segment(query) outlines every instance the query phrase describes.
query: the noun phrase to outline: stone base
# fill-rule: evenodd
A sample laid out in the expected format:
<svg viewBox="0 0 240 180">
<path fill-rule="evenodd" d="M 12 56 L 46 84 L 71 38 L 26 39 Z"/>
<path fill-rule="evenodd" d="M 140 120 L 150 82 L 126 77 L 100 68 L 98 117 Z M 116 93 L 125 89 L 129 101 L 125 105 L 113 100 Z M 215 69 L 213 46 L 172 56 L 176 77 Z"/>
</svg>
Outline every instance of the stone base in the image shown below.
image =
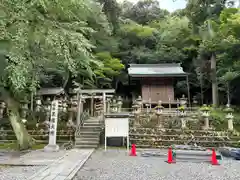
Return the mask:
<svg viewBox="0 0 240 180">
<path fill-rule="evenodd" d="M 47 152 L 55 152 L 59 151 L 59 147 L 56 143 L 56 145 L 52 145 L 48 144 L 48 145 L 44 147 L 44 151 Z"/>
</svg>

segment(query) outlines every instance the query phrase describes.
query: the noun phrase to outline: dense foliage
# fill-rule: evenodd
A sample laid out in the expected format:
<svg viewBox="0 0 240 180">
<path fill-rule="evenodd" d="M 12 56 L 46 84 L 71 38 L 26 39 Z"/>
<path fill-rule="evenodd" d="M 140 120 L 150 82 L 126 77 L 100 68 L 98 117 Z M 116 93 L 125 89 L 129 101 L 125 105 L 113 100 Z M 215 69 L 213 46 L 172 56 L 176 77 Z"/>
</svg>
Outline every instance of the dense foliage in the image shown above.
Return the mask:
<svg viewBox="0 0 240 180">
<path fill-rule="evenodd" d="M 240 17 L 239 10 L 231 7 L 233 1 L 211 0 L 188 0 L 186 8 L 172 13 L 160 8 L 158 0 L 141 0 L 134 4 L 127 1 L 118 4 L 116 0 L 74 0 L 70 1 L 56 0 L 33 0 L 29 1 L 3 0 L 0 3 L 1 8 L 0 29 L 1 71 L 2 81 L 1 86 L 17 99 L 28 96 L 29 92 L 33 93 L 40 87 L 62 86 L 67 89 L 80 85 L 84 88 L 116 88 L 117 92 L 127 95 L 132 90 L 128 85 L 127 68 L 129 63 L 147 63 L 180 62 L 186 72 L 190 73 L 191 96 L 197 96 L 200 102 L 217 104 L 218 100 L 222 103 L 240 103 L 240 99 L 237 95 L 240 91 L 239 87 L 240 55 L 239 51 L 240 41 Z M 179 81 L 176 85 L 178 94 L 186 93 L 186 81 Z M 215 61 L 217 67 L 213 66 Z"/>
</svg>

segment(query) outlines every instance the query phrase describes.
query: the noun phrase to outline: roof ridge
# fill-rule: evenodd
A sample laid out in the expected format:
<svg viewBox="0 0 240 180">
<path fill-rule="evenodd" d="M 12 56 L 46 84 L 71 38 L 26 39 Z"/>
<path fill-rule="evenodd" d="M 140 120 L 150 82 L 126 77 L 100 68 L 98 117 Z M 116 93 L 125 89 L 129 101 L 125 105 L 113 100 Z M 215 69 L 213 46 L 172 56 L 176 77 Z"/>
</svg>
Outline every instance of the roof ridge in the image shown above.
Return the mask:
<svg viewBox="0 0 240 180">
<path fill-rule="evenodd" d="M 157 64 L 129 64 L 130 68 L 133 67 L 181 67 L 181 64 L 179 63 L 159 63 Z"/>
</svg>

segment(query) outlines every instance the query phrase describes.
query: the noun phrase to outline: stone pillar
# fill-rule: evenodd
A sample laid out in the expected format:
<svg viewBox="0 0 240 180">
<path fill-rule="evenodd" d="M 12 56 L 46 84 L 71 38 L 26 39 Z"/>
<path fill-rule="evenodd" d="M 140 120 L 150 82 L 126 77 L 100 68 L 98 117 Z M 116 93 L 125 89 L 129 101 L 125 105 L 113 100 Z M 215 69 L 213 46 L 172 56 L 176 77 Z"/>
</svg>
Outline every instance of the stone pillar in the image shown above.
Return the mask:
<svg viewBox="0 0 240 180">
<path fill-rule="evenodd" d="M 233 120 L 234 116 L 230 113 L 226 115 L 226 119 L 228 120 L 228 129 L 229 131 L 233 131 L 234 127 L 233 126 Z"/>
<path fill-rule="evenodd" d="M 180 109 L 179 112 L 180 117 L 181 121 L 181 127 L 182 129 L 186 129 L 187 128 L 186 123 L 186 118 L 185 120 L 186 115 L 186 111 L 184 109 Z"/>
<path fill-rule="evenodd" d="M 204 125 L 203 129 L 206 130 L 210 129 L 209 128 L 209 121 L 210 111 L 209 106 L 208 108 L 206 104 L 205 104 L 200 108 L 202 109 L 200 109 L 202 113 L 202 117 L 204 118 Z"/>
<path fill-rule="evenodd" d="M 161 103 L 163 102 L 159 101 L 157 106 L 155 108 L 155 113 L 157 117 L 158 121 L 158 127 L 162 128 L 162 123 L 160 117 L 162 115 L 164 107 L 163 107 Z"/>
<path fill-rule="evenodd" d="M 36 112 L 40 112 L 42 104 L 41 100 L 39 96 L 37 96 L 35 102 L 35 110 Z"/>
<path fill-rule="evenodd" d="M 225 109 L 224 110 L 227 114 L 225 115 L 227 116 L 225 116 L 228 122 L 228 129 L 229 131 L 233 131 L 234 129 L 233 125 L 233 121 L 234 117 L 232 113 L 233 113 L 233 109 L 231 108 L 229 104 L 227 104 Z"/>
<path fill-rule="evenodd" d="M 56 143 L 57 130 L 58 114 L 58 100 L 54 100 L 53 102 L 52 100 L 51 107 L 51 116 L 49 126 L 50 124 L 49 131 L 49 141 L 48 145 L 44 147 L 44 151 L 48 152 L 52 152 L 60 150 L 59 149 L 59 147 Z"/>
<path fill-rule="evenodd" d="M 114 98 L 111 104 L 111 111 L 112 113 L 116 113 L 118 111 L 117 102 Z"/>
<path fill-rule="evenodd" d="M 117 107 L 119 114 L 122 110 L 122 106 L 123 102 L 122 103 L 122 98 L 119 96 L 117 100 L 117 104 L 118 108 Z"/>
</svg>

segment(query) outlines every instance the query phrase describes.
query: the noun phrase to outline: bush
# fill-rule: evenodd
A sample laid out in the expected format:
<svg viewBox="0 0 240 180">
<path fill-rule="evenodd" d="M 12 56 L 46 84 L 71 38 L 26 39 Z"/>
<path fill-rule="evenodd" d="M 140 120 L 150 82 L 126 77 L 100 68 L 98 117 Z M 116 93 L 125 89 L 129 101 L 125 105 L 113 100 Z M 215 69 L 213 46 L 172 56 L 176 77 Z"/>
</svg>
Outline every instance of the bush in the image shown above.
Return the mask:
<svg viewBox="0 0 240 180">
<path fill-rule="evenodd" d="M 224 112 L 224 109 L 212 109 L 211 112 L 211 116 L 212 124 L 216 129 L 217 130 L 227 130 L 228 128 L 228 124 L 226 123 L 228 123 L 225 117 L 226 116 L 226 112 Z M 234 128 L 238 131 L 240 132 L 240 114 L 238 112 L 234 111 L 233 116 L 234 114 L 234 118 L 233 120 L 234 124 Z"/>
</svg>

